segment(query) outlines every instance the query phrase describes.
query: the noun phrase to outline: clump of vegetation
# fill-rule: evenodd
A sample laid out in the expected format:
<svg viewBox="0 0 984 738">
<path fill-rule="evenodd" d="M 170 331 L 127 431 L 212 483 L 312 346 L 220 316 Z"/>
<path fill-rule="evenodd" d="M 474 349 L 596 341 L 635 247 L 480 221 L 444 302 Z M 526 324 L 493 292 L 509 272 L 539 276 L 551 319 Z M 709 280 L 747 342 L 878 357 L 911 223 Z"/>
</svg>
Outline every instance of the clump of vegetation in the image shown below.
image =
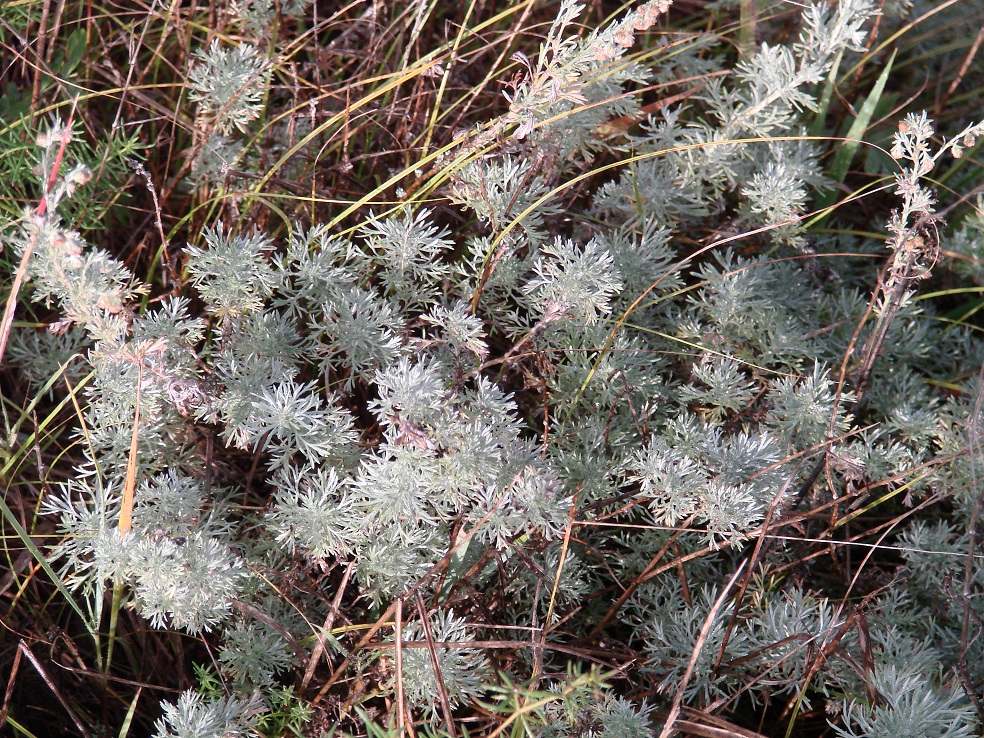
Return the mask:
<svg viewBox="0 0 984 738">
<path fill-rule="evenodd" d="M 0 343 L 4 364 L 3 524 L 7 547 L 4 723 L 20 734 L 201 736 L 640 736 L 699 734 L 970 737 L 984 726 L 980 553 L 984 342 L 979 339 L 982 237 L 978 43 L 926 46 L 979 9 L 853 0 L 797 7 L 767 2 L 699 7 L 654 0 L 615 8 L 578 2 L 353 4 L 219 0 L 117 11 L 82 3 L 24 3 L 2 11 L 3 47 L 12 53 L 0 104 L 0 225 L 9 277 Z"/>
</svg>

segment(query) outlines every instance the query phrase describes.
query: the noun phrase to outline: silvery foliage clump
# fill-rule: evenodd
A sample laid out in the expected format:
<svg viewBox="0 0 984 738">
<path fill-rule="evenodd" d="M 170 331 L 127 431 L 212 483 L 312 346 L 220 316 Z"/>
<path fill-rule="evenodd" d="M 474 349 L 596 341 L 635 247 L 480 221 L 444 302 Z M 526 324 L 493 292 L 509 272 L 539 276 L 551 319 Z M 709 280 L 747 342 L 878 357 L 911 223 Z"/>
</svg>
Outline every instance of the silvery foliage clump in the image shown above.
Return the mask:
<svg viewBox="0 0 984 738">
<path fill-rule="evenodd" d="M 231 738 L 245 737 L 253 734 L 252 730 L 263 707 L 255 698 L 222 697 L 215 699 L 206 699 L 192 690 L 188 690 L 180 695 L 176 703 L 162 702 L 163 714 L 155 723 L 155 738 L 193 738 L 199 736 L 221 736 Z"/>
<path fill-rule="evenodd" d="M 233 168 L 250 169 L 255 162 L 250 161 L 241 137 L 249 133 L 250 127 L 264 112 L 274 64 L 257 46 L 246 43 L 225 47 L 217 38 L 209 46 L 195 51 L 195 61 L 188 71 L 188 97 L 196 105 L 195 118 L 196 144 L 185 182 L 194 188 L 204 188 L 221 183 Z M 270 31 L 274 5 L 263 0 L 247 0 L 239 6 L 239 19 L 252 37 Z M 284 12 L 296 12 L 296 8 L 283 7 Z"/>
<path fill-rule="evenodd" d="M 544 726 L 538 733 L 538 738 L 564 738 L 573 734 L 585 736 L 585 738 L 656 738 L 652 713 L 655 707 L 644 700 L 637 704 L 623 698 L 610 695 L 600 695 L 586 691 L 573 693 L 570 697 L 550 706 L 545 712 Z"/>
<path fill-rule="evenodd" d="M 931 314 L 909 292 L 937 258 L 925 229 L 934 198 L 922 181 L 945 152 L 959 154 L 982 130 L 973 126 L 934 151 L 927 117 L 907 117 L 895 140 L 901 210 L 888 221 L 898 302 L 880 296 L 886 347 L 861 406 L 838 368 L 872 338 L 871 322 L 857 333 L 873 271 L 846 259 L 841 280 L 822 279 L 813 262 L 749 257 L 722 246 L 698 260 L 680 236 L 711 213 L 730 212 L 735 223 L 769 227 L 778 247 L 802 247 L 800 224 L 811 191 L 825 184 L 813 148 L 794 140 L 836 55 L 859 48 L 874 5 L 866 0 L 807 7 L 792 46 L 764 46 L 726 78 L 715 78 L 691 107 L 666 108 L 632 136 L 613 135 L 607 124 L 641 109 L 633 87 L 662 72 L 623 62 L 623 54 L 669 5 L 652 1 L 583 39 L 572 32 L 583 7 L 565 0 L 536 60 L 519 58 L 527 76 L 509 93 L 510 109 L 477 138 L 497 142 L 490 155 L 460 162 L 446 194 L 478 224 L 470 235 L 454 236 L 421 207 L 370 215 L 351 235 L 295 224 L 282 239 L 216 222 L 185 250 L 190 290 L 206 308 L 197 316 L 186 296 L 134 313 L 135 301 L 147 291 L 121 262 L 63 226 L 56 206 L 86 174 L 73 168 L 48 191 L 49 212 L 24 218 L 20 244 L 36 244 L 31 266 L 35 299 L 46 301 L 85 337 L 51 343 L 60 356 L 87 346 L 81 465 L 47 504 L 65 538 L 54 551 L 68 583 L 98 603 L 110 582 L 156 627 L 223 631 L 219 664 L 238 692 L 269 689 L 299 664 L 295 648 L 327 614 L 323 601 L 307 601 L 303 618 L 277 598 L 257 571 L 352 561 L 361 596 L 377 607 L 422 590 L 439 605 L 434 613 L 403 625 L 403 691 L 413 710 L 436 723 L 443 719 L 430 652 L 420 640 L 471 642 L 477 628 L 445 606 L 464 574 L 512 603 L 503 620 L 538 630 L 581 608 L 563 627 L 584 634 L 602 620 L 612 600 L 588 595 L 639 578 L 623 612 L 654 695 L 699 706 L 721 698 L 826 698 L 840 735 L 969 735 L 978 728 L 957 672 L 980 647 L 960 635 L 966 611 L 980 619 L 980 575 L 954 569 L 952 558 L 970 547 L 965 520 L 978 515 L 975 456 L 982 413 L 973 381 L 946 397 L 932 397 L 921 376 L 974 376 L 983 354 L 980 342 L 958 328 L 930 333 Z M 865 640 L 871 666 L 858 666 L 859 614 L 816 592 L 757 576 L 742 603 L 722 593 L 744 543 L 807 495 L 813 503 L 902 491 L 910 501 L 947 493 L 956 512 L 948 524 L 908 531 L 910 578 L 870 603 Z M 252 46 L 202 50 L 190 81 L 209 140 L 244 130 L 261 114 L 270 67 Z M 651 735 L 654 707 L 601 692 L 557 707 L 542 736 L 577 728 L 596 736 Z M 245 697 L 210 703 L 189 693 L 166 707 L 157 735 L 226 735 L 248 731 L 254 709 Z M 244 493 L 203 475 L 199 433 L 208 433 L 216 447 L 257 460 L 250 484 L 271 490 L 267 508 L 245 513 L 231 503 Z M 480 649 L 437 648 L 441 676 L 452 707 L 480 699 L 497 680 Z M 569 213 L 556 194 L 601 153 L 639 157 L 595 191 L 585 214 Z M 132 529 L 120 527 L 121 498 L 131 469 L 138 471 Z M 61 129 L 38 141 L 45 153 L 41 181 L 48 184 Z M 757 563 L 766 573 L 796 554 L 774 543 Z M 669 547 L 689 560 L 659 575 L 649 575 Z M 825 459 L 825 486 L 803 486 L 817 458 Z M 22 351 L 16 356 L 40 377 L 54 369 Z M 699 654 L 695 637 L 714 613 Z"/>
<path fill-rule="evenodd" d="M 198 104 L 198 113 L 201 118 L 214 126 L 218 133 L 226 134 L 234 129 L 245 131 L 249 123 L 259 117 L 264 108 L 262 97 L 270 75 L 270 64 L 253 45 L 243 44 L 230 48 L 223 48 L 218 40 L 214 40 L 210 46 L 197 52 L 198 62 L 189 72 L 190 99 Z"/>
<path fill-rule="evenodd" d="M 415 621 L 402 629 L 402 662 L 403 688 L 406 699 L 430 717 L 436 717 L 440 709 L 440 696 L 433 688 L 436 682 L 434 659 L 445 683 L 445 694 L 451 709 L 485 695 L 487 682 L 492 672 L 487 658 L 479 651 L 467 646 L 467 642 L 475 639 L 474 633 L 464 619 L 455 617 L 453 611 L 440 611 L 428 620 L 426 631 L 422 621 Z M 427 646 L 428 639 L 435 643 L 456 643 L 455 648 L 436 647 L 433 658 Z M 409 643 L 417 647 L 407 647 Z"/>
<path fill-rule="evenodd" d="M 945 657 L 928 643 L 901 633 L 896 627 L 877 632 L 872 651 L 874 665 L 869 680 L 869 698 L 842 700 L 840 714 L 843 726 L 834 724 L 836 734 L 845 738 L 887 738 L 891 736 L 947 738 L 963 738 L 979 734 L 979 725 L 972 705 L 963 689 L 953 680 L 945 677 L 941 664 Z M 827 706 L 836 710 L 837 700 Z M 878 695 L 873 701 L 870 694 Z"/>
<path fill-rule="evenodd" d="M 420 227 L 422 215 L 407 212 L 366 224 L 357 245 L 333 253 L 333 240 L 322 228 L 297 232 L 283 257 L 270 261 L 271 241 L 256 232 L 237 237 L 220 226 L 203 232 L 204 245 L 187 249 L 190 280 L 206 307 L 206 318 L 192 318 L 182 297 L 137 317 L 122 314 L 142 289 L 119 262 L 62 228 L 55 214 L 27 222 L 24 238 L 38 242 L 33 268 L 37 297 L 57 303 L 69 321 L 88 329 L 90 378 L 84 419 L 87 461 L 46 505 L 58 518 L 65 542 L 54 550 L 70 583 L 98 601 L 107 582 L 127 585 L 131 603 L 156 627 L 182 628 L 194 633 L 223 624 L 226 649 L 218 658 L 232 682 L 245 688 L 266 687 L 297 659 L 262 621 L 230 619 L 233 600 L 258 601 L 248 565 L 274 566 L 277 553 L 244 550 L 240 525 L 231 524 L 229 492 L 192 475 L 195 456 L 188 444 L 189 421 L 219 424 L 221 443 L 264 456 L 275 504 L 259 522 L 283 550 L 315 560 L 353 556 L 366 594 L 380 602 L 406 592 L 448 553 L 454 523 L 464 544 L 505 549 L 520 535 L 536 532 L 549 539 L 561 534 L 570 505 L 554 470 L 522 432 L 514 400 L 482 375 L 466 385 L 461 379 L 487 351 L 480 325 L 457 304 L 429 310 L 431 333 L 415 352 L 402 342 L 400 320 L 378 320 L 432 303 L 441 270 L 425 270 L 433 255 L 452 245 L 437 228 Z M 298 381 L 304 364 L 352 383 L 372 378 L 378 398 L 369 405 L 383 434 L 372 447 L 359 448 L 350 413 L 316 381 Z M 119 527 L 122 487 L 131 464 L 140 470 L 131 530 Z M 319 339 L 327 330 L 339 338 L 329 355 Z M 465 639 L 464 621 L 454 621 L 454 640 Z M 481 691 L 477 683 L 460 694 L 469 699 Z M 211 341 L 205 338 L 206 320 L 216 329 Z M 486 673 L 468 666 L 473 678 Z"/>
</svg>

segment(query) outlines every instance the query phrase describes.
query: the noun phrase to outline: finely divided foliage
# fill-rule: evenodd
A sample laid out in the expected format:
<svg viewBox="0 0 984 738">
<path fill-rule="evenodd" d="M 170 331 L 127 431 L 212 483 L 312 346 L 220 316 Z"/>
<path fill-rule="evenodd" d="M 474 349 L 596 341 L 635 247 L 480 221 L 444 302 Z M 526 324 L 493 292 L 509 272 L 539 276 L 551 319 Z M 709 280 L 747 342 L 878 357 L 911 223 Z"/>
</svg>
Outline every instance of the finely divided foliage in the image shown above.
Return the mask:
<svg viewBox="0 0 984 738">
<path fill-rule="evenodd" d="M 906 116 L 891 147 L 900 208 L 887 219 L 888 249 L 871 237 L 851 249 L 803 224 L 814 193 L 827 186 L 817 147 L 799 138 L 819 104 L 819 88 L 844 55 L 862 50 L 875 5 L 865 0 L 806 6 L 791 44 L 764 44 L 727 75 L 712 76 L 688 102 L 645 113 L 640 87 L 673 64 L 699 68 L 704 41 L 670 61 L 625 55 L 667 11 L 669 2 L 647 2 L 590 34 L 580 31 L 584 5 L 564 0 L 534 59 L 520 52 L 504 110 L 445 154 L 440 206 L 424 207 L 407 193 L 400 207 L 364 209 L 349 229 L 291 223 L 278 235 L 228 219 L 207 224 L 183 252 L 185 273 L 161 300 L 120 261 L 65 225 L 58 208 L 90 174 L 58 162 L 73 133 L 58 123 L 38 139 L 46 211 L 26 213 L 14 242 L 28 261 L 33 299 L 59 312 L 56 337 L 16 330 L 9 354 L 39 389 L 57 372 L 81 382 L 78 467 L 44 501 L 63 538 L 50 552 L 67 586 L 99 614 L 110 589 L 155 627 L 211 635 L 227 696 L 188 691 L 162 705 L 157 737 L 251 735 L 283 684 L 324 658 L 329 687 L 344 677 L 359 682 L 331 719 L 349 720 L 355 704 L 391 709 L 396 731 L 414 719 L 427 735 L 449 734 L 463 715 L 497 716 L 519 736 L 669 736 L 681 707 L 757 706 L 781 698 L 786 721 L 817 702 L 839 736 L 970 736 L 980 729 L 975 703 L 984 677 L 980 567 L 961 556 L 974 551 L 980 506 L 981 340 L 913 295 L 941 257 L 934 194 L 924 182 L 946 155 L 961 157 L 984 131 L 974 123 L 940 145 L 927 114 Z M 187 73 L 197 146 L 184 185 L 219 187 L 267 111 L 280 55 L 229 38 L 200 47 Z M 936 523 L 913 522 L 899 535 L 909 575 L 857 584 L 865 592 L 806 587 L 793 535 L 848 538 L 871 500 L 914 508 L 943 500 Z M 955 237 L 963 271 L 980 281 L 981 201 Z M 632 688 L 570 666 L 559 654 L 605 656 L 612 642 Z M 264 34 L 278 4 L 240 2 L 242 28 Z M 619 164 L 568 198 L 565 188 L 598 160 Z M 738 227 L 768 232 L 746 249 L 725 234 Z M 523 647 L 508 661 L 486 646 L 494 639 Z M 809 504 L 833 518 L 828 529 L 803 512 Z M 890 254 L 881 282 L 868 254 Z M 343 599 L 372 624 L 364 627 L 338 608 Z M 228 166 L 205 162 L 222 147 Z"/>
</svg>

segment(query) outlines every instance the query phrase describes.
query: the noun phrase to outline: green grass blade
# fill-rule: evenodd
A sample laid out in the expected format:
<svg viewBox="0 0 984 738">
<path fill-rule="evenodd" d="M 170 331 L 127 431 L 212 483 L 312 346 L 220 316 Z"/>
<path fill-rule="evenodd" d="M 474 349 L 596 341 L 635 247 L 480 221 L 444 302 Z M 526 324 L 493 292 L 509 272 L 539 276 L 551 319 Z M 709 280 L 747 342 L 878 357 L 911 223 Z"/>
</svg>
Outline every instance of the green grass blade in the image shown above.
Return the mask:
<svg viewBox="0 0 984 738">
<path fill-rule="evenodd" d="M 0 511 L 25 546 L 31 553 L 72 608 L 89 628 L 89 623 L 88 619 L 65 586 L 61 579 L 53 569 L 41 550 L 36 546 L 27 531 L 22 527 L 14 514 L 7 504 L 5 499 L 0 499 Z M 4 496 L 9 492 L 9 487 Z"/>
<path fill-rule="evenodd" d="M 818 104 L 817 111 L 809 132 L 810 136 L 820 136 L 824 135 L 826 117 L 836 84 L 839 69 L 843 56 L 843 50 L 837 54 L 824 86 L 824 89 Z"/>
<path fill-rule="evenodd" d="M 896 54 L 894 50 L 891 56 L 861 108 L 856 118 L 847 133 L 844 141 L 838 150 L 828 172 L 828 177 L 838 183 L 843 183 L 845 179 L 851 163 L 859 149 L 863 137 L 870 124 L 875 111 L 886 86 Z M 817 206 L 818 210 L 829 207 L 836 201 L 837 194 L 836 190 L 832 190 L 819 199 Z"/>
</svg>

